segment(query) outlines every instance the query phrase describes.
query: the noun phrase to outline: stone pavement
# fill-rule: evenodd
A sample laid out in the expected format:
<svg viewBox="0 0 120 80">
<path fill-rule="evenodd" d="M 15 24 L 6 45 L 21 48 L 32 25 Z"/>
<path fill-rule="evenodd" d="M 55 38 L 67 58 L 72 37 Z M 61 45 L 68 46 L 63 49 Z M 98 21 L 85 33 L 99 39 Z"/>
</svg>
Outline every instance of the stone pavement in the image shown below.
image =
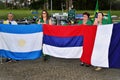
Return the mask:
<svg viewBox="0 0 120 80">
<path fill-rule="evenodd" d="M 80 66 L 80 64 L 79 59 L 65 59 L 55 58 L 51 57 L 49 61 L 44 62 L 42 58 L 41 59 L 33 60 L 23 61 L 19 61 L 15 63 L 14 62 L 10 63 L 7 63 L 3 62 L 3 64 L 0 64 L 0 80 L 120 80 L 120 70 L 118 69 L 103 69 L 100 71 L 94 71 L 94 67 L 90 67 Z"/>
</svg>

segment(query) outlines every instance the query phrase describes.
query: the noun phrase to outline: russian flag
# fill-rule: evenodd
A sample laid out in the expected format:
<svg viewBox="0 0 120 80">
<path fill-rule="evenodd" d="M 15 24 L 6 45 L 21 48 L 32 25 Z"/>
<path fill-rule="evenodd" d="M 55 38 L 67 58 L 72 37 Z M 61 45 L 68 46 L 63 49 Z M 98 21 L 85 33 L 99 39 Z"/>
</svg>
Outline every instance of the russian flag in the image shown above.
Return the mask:
<svg viewBox="0 0 120 80">
<path fill-rule="evenodd" d="M 83 50 L 83 27 L 79 26 L 62 26 L 48 25 L 44 25 L 43 32 L 44 35 L 43 40 L 43 53 L 51 56 L 62 58 L 80 58 Z"/>
<path fill-rule="evenodd" d="M 1 55 L 6 58 L 11 58 L 17 60 L 23 60 L 32 59 L 36 59 L 40 57 L 41 57 L 42 53 L 42 40 L 43 38 L 42 25 L 34 25 L 36 24 L 30 25 L 8 25 L 0 24 L 0 55 Z"/>
<path fill-rule="evenodd" d="M 89 31 L 85 33 L 84 36 L 84 41 L 83 45 L 84 45 L 83 49 L 83 53 L 80 59 L 82 61 L 88 64 L 90 64 L 94 66 L 104 67 L 109 68 L 120 68 L 120 23 L 116 23 L 118 24 L 101 25 L 100 25 L 95 29 L 92 28 L 92 27 L 86 31 Z M 92 36 L 91 38 L 89 41 L 88 37 L 89 39 L 91 35 Z"/>
</svg>

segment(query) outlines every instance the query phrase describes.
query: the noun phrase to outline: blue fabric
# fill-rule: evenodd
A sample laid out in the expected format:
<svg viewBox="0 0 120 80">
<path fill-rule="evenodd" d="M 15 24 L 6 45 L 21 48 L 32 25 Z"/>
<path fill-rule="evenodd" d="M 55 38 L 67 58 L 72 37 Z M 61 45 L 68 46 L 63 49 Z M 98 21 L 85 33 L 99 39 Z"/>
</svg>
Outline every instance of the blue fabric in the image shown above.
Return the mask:
<svg viewBox="0 0 120 80">
<path fill-rule="evenodd" d="M 118 24 L 114 24 L 113 28 L 113 32 L 112 33 L 110 45 L 109 50 L 109 57 L 108 55 L 109 63 L 109 67 L 112 68 L 120 68 L 120 23 Z"/>
<path fill-rule="evenodd" d="M 61 37 L 57 37 L 53 36 L 44 35 L 43 39 L 43 43 L 46 44 L 53 46 L 60 47 L 76 47 L 83 46 L 83 36 L 67 37 L 65 38 Z"/>
<path fill-rule="evenodd" d="M 21 34 L 25 34 L 23 35 L 28 34 L 33 34 L 34 33 L 43 32 L 42 29 L 42 25 L 33 24 L 31 25 L 12 25 L 0 24 L 0 32 L 8 33 L 13 34 L 15 34 L 19 36 Z M 32 59 L 36 59 L 40 57 L 41 57 L 42 53 L 40 49 L 40 51 L 35 50 L 37 51 L 25 52 L 26 53 L 20 52 L 11 52 L 10 50 L 6 50 L 0 49 L 0 55 L 1 53 L 0 57 L 2 54 L 3 57 L 10 58 L 17 60 L 25 60 Z M 8 45 L 9 47 L 12 45 Z M 37 46 L 41 46 L 43 45 L 39 45 Z M 14 40 L 14 37 L 13 38 Z M 14 42 L 13 43 L 14 45 Z"/>
<path fill-rule="evenodd" d="M 38 26 L 38 24 L 24 25 L 12 25 L 4 24 L 0 24 L 0 32 L 10 33 L 17 34 L 26 34 L 33 33 L 42 32 L 42 26 L 40 23 Z"/>
<path fill-rule="evenodd" d="M 25 52 L 24 53 L 20 52 L 13 52 L 5 50 L 0 50 L 0 57 L 2 54 L 2 57 L 9 58 L 11 58 L 15 60 L 31 60 L 39 58 L 42 56 L 42 51 L 41 50 L 39 51 Z"/>
</svg>

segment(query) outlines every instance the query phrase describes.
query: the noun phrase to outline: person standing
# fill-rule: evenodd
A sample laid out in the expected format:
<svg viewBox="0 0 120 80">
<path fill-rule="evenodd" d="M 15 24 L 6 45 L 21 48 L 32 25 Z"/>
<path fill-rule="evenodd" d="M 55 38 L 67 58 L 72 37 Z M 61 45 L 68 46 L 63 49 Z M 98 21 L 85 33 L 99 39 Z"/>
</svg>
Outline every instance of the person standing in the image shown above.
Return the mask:
<svg viewBox="0 0 120 80">
<path fill-rule="evenodd" d="M 69 8 L 68 15 L 68 19 L 67 19 L 69 24 L 71 25 L 75 24 L 75 20 L 76 12 L 74 8 L 72 7 L 74 6 L 70 7 Z"/>
<path fill-rule="evenodd" d="M 14 19 L 14 15 L 12 13 L 8 13 L 7 18 L 7 20 L 2 23 L 5 24 L 17 25 L 17 23 Z"/>
<path fill-rule="evenodd" d="M 7 18 L 7 20 L 2 23 L 4 24 L 17 25 L 17 23 L 14 19 L 14 15 L 12 13 L 8 13 Z M 16 62 L 18 60 L 12 60 L 11 58 L 7 58 L 5 62 Z"/>
<path fill-rule="evenodd" d="M 52 25 L 52 22 L 47 11 L 46 10 L 42 10 L 41 16 L 37 23 L 40 24 L 47 24 Z M 43 54 L 44 58 L 44 61 L 46 61 L 51 57 L 49 55 Z"/>
<path fill-rule="evenodd" d="M 93 24 L 94 25 L 102 25 L 109 24 L 107 20 L 105 19 L 104 18 L 104 14 L 102 12 L 98 12 L 97 17 L 96 19 L 95 17 L 95 20 Z M 98 71 L 102 69 L 101 67 L 94 68 L 96 69 L 94 70 Z"/>
<path fill-rule="evenodd" d="M 92 23 L 89 17 L 90 17 L 90 14 L 88 12 L 84 12 L 83 15 L 83 20 L 79 20 L 78 25 L 92 25 Z M 82 66 L 86 65 L 84 66 L 88 67 L 91 65 L 86 64 L 82 62 L 79 64 Z"/>
<path fill-rule="evenodd" d="M 102 25 L 109 24 L 107 20 L 105 19 L 104 18 L 104 14 L 102 12 L 98 12 L 97 17 L 97 19 L 96 17 L 93 25 Z"/>
<path fill-rule="evenodd" d="M 90 14 L 88 12 L 84 12 L 83 15 L 83 20 L 79 20 L 78 24 L 88 25 L 92 25 L 92 22 L 89 17 L 90 17 Z"/>
<path fill-rule="evenodd" d="M 40 24 L 47 24 L 52 25 L 52 22 L 47 11 L 46 10 L 42 10 L 41 18 L 39 19 L 37 23 Z"/>
</svg>

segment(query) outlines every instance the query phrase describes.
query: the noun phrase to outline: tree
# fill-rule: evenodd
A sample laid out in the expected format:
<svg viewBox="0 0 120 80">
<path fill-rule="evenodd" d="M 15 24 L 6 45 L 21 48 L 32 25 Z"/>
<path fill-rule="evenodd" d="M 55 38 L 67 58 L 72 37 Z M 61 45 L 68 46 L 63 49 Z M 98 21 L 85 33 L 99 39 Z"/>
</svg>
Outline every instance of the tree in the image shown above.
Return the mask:
<svg viewBox="0 0 120 80">
<path fill-rule="evenodd" d="M 40 1 L 34 1 L 30 4 L 29 8 L 30 6 L 30 9 L 33 9 L 38 10 L 39 8 L 43 8 L 43 4 L 44 4 L 43 0 L 38 0 Z"/>
<path fill-rule="evenodd" d="M 50 1 L 51 0 L 43 0 L 43 9 L 49 9 Z"/>
<path fill-rule="evenodd" d="M 68 4 L 69 0 L 66 0 L 66 10 L 70 9 L 69 8 L 69 2 Z"/>
<path fill-rule="evenodd" d="M 118 10 L 120 10 L 120 0 L 111 0 L 111 9 Z"/>
</svg>

